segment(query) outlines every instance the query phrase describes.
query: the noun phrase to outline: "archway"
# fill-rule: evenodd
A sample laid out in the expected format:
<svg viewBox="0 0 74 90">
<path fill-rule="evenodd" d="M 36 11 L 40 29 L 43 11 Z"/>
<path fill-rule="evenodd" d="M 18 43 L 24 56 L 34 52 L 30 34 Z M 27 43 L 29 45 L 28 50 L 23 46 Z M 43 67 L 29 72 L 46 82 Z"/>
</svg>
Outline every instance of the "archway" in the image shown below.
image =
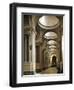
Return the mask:
<svg viewBox="0 0 74 90">
<path fill-rule="evenodd" d="M 53 56 L 52 59 L 52 66 L 56 66 L 57 62 L 56 60 L 57 60 L 56 56 Z"/>
</svg>

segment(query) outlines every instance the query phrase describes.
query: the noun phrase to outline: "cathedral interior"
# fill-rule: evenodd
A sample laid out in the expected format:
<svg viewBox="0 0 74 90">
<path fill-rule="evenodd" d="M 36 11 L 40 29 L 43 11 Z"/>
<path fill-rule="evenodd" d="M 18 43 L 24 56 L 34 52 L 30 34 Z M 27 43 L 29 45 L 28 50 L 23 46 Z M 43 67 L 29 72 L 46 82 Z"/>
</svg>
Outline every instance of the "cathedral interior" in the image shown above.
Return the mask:
<svg viewBox="0 0 74 90">
<path fill-rule="evenodd" d="M 63 65 L 62 44 L 63 28 L 63 16 L 61 15 L 28 15 L 22 14 L 22 55 L 23 53 L 22 58 L 23 56 L 22 65 L 22 73 L 23 75 L 27 75 L 44 74 L 58 74 L 63 73 Z"/>
</svg>

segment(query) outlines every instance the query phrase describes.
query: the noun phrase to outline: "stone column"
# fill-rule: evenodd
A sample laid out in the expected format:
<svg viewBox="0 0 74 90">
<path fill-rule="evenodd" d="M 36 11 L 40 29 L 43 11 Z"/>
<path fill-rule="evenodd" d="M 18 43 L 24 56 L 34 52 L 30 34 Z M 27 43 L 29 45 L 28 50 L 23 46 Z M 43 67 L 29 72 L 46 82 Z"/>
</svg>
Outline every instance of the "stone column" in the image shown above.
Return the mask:
<svg viewBox="0 0 74 90">
<path fill-rule="evenodd" d="M 35 40 L 36 36 L 35 23 L 35 16 L 33 16 L 32 19 L 32 57 L 33 69 L 34 74 L 36 74 L 36 45 Z"/>
</svg>

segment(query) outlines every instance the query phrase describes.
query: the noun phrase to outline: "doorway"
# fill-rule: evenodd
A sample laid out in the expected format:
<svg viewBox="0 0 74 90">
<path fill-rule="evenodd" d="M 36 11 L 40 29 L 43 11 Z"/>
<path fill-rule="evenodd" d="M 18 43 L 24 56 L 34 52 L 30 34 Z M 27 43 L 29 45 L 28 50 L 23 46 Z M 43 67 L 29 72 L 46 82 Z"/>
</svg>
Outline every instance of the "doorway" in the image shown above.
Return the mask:
<svg viewBox="0 0 74 90">
<path fill-rule="evenodd" d="M 53 56 L 52 59 L 52 66 L 56 66 L 57 62 L 56 61 L 56 56 Z"/>
</svg>

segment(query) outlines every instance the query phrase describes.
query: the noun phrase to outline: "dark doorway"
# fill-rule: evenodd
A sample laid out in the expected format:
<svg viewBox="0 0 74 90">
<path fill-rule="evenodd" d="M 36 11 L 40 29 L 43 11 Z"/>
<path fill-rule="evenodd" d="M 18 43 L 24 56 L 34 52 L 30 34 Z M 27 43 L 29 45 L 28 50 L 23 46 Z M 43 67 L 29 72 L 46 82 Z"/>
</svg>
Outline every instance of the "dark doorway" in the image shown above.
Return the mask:
<svg viewBox="0 0 74 90">
<path fill-rule="evenodd" d="M 38 44 L 36 47 L 36 73 L 39 73 L 40 71 L 40 46 Z"/>
<path fill-rule="evenodd" d="M 53 56 L 52 59 L 52 66 L 56 66 L 56 56 Z"/>
<path fill-rule="evenodd" d="M 38 46 L 36 46 L 36 63 L 40 63 L 40 47 Z"/>
</svg>

